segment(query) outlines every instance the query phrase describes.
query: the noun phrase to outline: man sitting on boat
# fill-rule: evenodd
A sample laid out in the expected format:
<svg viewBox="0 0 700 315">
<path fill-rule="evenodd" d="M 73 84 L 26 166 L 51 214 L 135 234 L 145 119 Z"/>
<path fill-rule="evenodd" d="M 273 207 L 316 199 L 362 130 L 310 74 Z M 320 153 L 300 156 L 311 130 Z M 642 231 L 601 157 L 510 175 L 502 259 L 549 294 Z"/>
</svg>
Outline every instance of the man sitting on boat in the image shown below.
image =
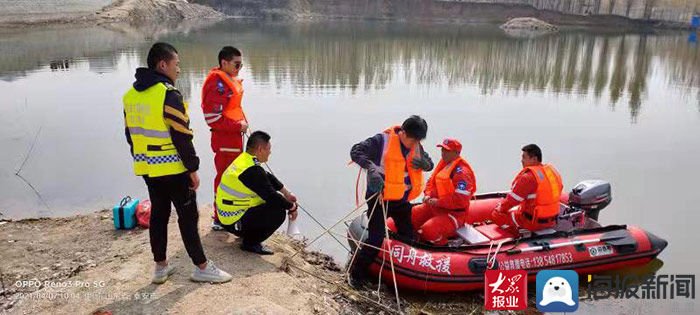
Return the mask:
<svg viewBox="0 0 700 315">
<path fill-rule="evenodd" d="M 560 209 L 559 201 L 563 186 L 561 177 L 556 169 L 551 165 L 542 163 L 542 151 L 536 144 L 530 144 L 522 147 L 522 164 L 523 168 L 513 181 L 512 186 L 505 199 L 498 204 L 492 212 L 492 221 L 500 226 L 507 225 L 517 235 L 520 228 L 535 231 L 553 227 Z"/>
<path fill-rule="evenodd" d="M 412 223 L 420 238 L 435 245 L 446 245 L 449 238 L 456 235 L 456 230 L 464 224 L 471 197 L 475 192 L 476 188 L 474 173 L 467 161 L 459 155 L 463 146 L 457 139 L 446 138 L 436 146 L 441 147 L 442 158 L 427 183 L 424 193 L 423 203 L 414 207 L 412 211 Z"/>
</svg>

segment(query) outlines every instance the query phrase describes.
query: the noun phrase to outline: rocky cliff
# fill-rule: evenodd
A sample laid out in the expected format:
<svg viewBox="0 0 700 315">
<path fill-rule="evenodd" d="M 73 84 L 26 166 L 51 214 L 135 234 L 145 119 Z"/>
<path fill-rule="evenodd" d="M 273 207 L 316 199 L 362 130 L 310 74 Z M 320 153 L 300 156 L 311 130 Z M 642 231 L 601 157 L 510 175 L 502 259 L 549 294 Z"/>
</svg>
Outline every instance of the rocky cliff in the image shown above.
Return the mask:
<svg viewBox="0 0 700 315">
<path fill-rule="evenodd" d="M 657 24 L 675 26 L 687 26 L 693 14 L 700 11 L 700 0 L 274 0 L 270 1 L 256 0 L 192 0 L 192 2 L 208 5 L 224 13 L 235 16 L 249 16 L 271 18 L 318 18 L 322 17 L 339 18 L 383 19 L 440 20 L 467 22 L 493 22 L 502 23 L 513 17 L 526 16 L 540 17 L 550 22 L 565 24 L 623 24 L 628 23 Z"/>
</svg>

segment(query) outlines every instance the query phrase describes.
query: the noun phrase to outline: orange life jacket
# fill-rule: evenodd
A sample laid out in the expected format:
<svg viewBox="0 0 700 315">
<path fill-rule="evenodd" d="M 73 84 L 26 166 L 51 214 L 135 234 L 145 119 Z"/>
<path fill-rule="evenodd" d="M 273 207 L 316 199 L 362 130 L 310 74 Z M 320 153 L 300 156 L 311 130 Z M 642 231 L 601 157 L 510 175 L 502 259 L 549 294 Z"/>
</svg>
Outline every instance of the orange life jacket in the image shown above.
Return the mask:
<svg viewBox="0 0 700 315">
<path fill-rule="evenodd" d="M 445 162 L 441 159 L 434 171 L 429 180 L 436 189 L 438 193 L 438 198 L 444 198 L 452 195 L 455 191 L 456 183 L 452 180 L 451 175 L 457 166 L 461 166 L 469 177 L 467 185 L 464 189 L 470 196 L 474 194 L 476 190 L 476 183 L 474 173 L 467 161 L 460 156 L 449 164 L 445 166 Z"/>
<path fill-rule="evenodd" d="M 411 190 L 408 195 L 408 202 L 418 197 L 422 193 L 424 183 L 422 170 L 418 169 L 414 169 L 411 165 L 411 161 L 416 157 L 420 158 L 420 145 L 411 148 L 407 157 L 403 156 L 399 137 L 396 130 L 401 128 L 396 126 L 388 129 L 383 132 L 383 138 L 384 142 L 381 161 L 383 165 L 385 178 L 383 197 L 384 200 L 401 200 L 407 189 L 404 180 L 407 172 L 410 179 Z"/>
<path fill-rule="evenodd" d="M 236 121 L 247 121 L 247 120 L 241 106 L 241 102 L 243 94 L 243 88 L 241 80 L 237 78 L 233 78 L 217 67 L 213 67 L 210 71 L 204 83 L 206 85 L 209 80 L 213 80 L 218 76 L 228 87 L 233 93 L 229 99 L 229 103 L 224 107 L 223 114 L 225 117 Z M 205 98 L 203 94 L 202 99 Z"/>
<path fill-rule="evenodd" d="M 537 188 L 535 196 L 527 196 L 525 201 L 521 204 L 520 208 L 523 212 L 532 216 L 534 223 L 539 219 L 552 218 L 559 214 L 560 207 L 559 202 L 563 185 L 561 177 L 555 168 L 548 164 L 527 167 L 521 170 L 513 184 L 522 175 L 528 171 L 532 172 L 537 182 Z"/>
</svg>

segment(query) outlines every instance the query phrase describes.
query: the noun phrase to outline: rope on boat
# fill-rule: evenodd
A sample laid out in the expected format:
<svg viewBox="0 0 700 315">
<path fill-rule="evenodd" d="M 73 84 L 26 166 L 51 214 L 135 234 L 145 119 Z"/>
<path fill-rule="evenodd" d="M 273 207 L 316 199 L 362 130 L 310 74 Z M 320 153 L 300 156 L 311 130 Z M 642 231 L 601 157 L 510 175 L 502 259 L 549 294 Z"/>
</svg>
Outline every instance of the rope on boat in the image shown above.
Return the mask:
<svg viewBox="0 0 700 315">
<path fill-rule="evenodd" d="M 384 253 L 390 253 L 390 251 L 386 249 L 377 247 L 366 243 L 361 241 L 359 241 L 349 237 L 336 232 L 331 231 L 328 233 L 331 233 L 341 237 L 345 238 L 349 241 L 353 242 L 354 243 L 358 246 L 365 246 L 376 249 L 381 252 Z"/>
<path fill-rule="evenodd" d="M 356 207 L 329 228 L 325 227 L 298 203 L 299 207 L 321 227 L 324 231 L 313 240 L 297 251 L 287 259 L 287 265 L 295 267 L 304 272 L 320 279 L 321 278 L 291 264 L 291 260 L 303 250 L 321 238 L 323 235 L 328 234 L 332 237 L 344 248 L 349 252 L 351 251 L 341 243 L 333 234 L 332 229 L 345 220 L 363 206 L 368 203 L 368 200 L 381 194 L 377 192 L 369 198 L 360 204 L 359 200 L 359 196 L 356 185 Z M 391 259 L 391 252 L 389 251 L 394 289 L 397 303 L 398 313 L 401 313 L 400 299 L 397 286 L 393 259 Z M 385 239 L 389 240 L 388 228 L 386 224 L 387 218 L 387 214 L 388 200 L 386 204 L 382 203 L 385 233 Z M 359 244 L 363 244 L 363 246 L 369 246 L 377 248 L 356 239 L 357 245 L 349 266 L 351 266 L 360 248 Z M 382 267 L 379 272 L 379 282 L 377 296 L 380 297 L 379 290 L 381 286 L 381 278 L 384 262 L 383 260 Z M 370 301 L 383 308 L 394 312 L 394 310 L 388 308 L 379 302 L 369 299 Z M 263 163 L 270 173 L 274 175 L 274 173 L 270 166 L 266 163 Z M 249 123 L 245 134 L 250 136 L 250 125 Z M 367 225 L 360 236 L 360 239 L 370 225 Z M 357 180 L 359 185 L 360 176 L 362 169 L 360 169 Z M 379 199 L 378 197 L 372 210 L 373 212 Z M 382 247 L 379 252 L 387 252 Z M 382 255 L 384 261 L 387 255 Z M 327 280 L 321 279 L 327 282 L 334 283 Z M 371 218 L 371 212 L 369 218 Z"/>
<path fill-rule="evenodd" d="M 389 259 L 391 267 L 394 288 L 397 304 L 399 311 L 401 308 L 400 300 L 398 290 L 396 279 L 393 257 L 391 257 L 391 253 L 390 251 Z M 388 200 L 385 204 L 383 201 L 382 205 L 384 218 L 385 239 L 387 240 L 387 246 L 389 241 L 390 240 L 388 230 L 387 223 L 386 225 L 387 220 L 387 216 Z M 382 270 L 381 268 L 379 274 L 381 279 Z M 383 259 L 385 259 L 386 255 L 383 255 Z M 391 252 L 391 247 L 389 249 Z M 379 291 L 379 286 L 378 289 Z"/>
<path fill-rule="evenodd" d="M 348 217 L 358 210 L 368 202 L 368 200 L 365 200 L 365 201 L 352 210 L 348 213 L 342 218 L 330 227 L 325 229 L 321 234 L 311 241 L 312 242 L 307 243 L 305 247 L 308 247 L 319 239 L 324 235 L 328 233 L 332 229 L 342 222 Z M 290 258 L 290 259 L 294 257 L 301 252 L 304 248 L 297 250 Z M 379 194 L 375 193 L 372 197 L 373 197 Z"/>
<path fill-rule="evenodd" d="M 497 241 L 497 246 L 495 252 L 491 257 L 492 252 L 492 248 L 493 246 L 496 242 L 492 241 L 490 242 L 489 251 L 487 255 L 487 269 L 493 269 L 495 265 L 496 261 L 496 257 L 497 255 L 500 251 L 502 245 L 506 242 L 512 241 L 514 239 L 510 238 L 505 239 Z"/>
<path fill-rule="evenodd" d="M 297 202 L 298 207 L 305 213 L 317 224 L 324 230 L 328 230 L 327 228 L 308 211 L 302 206 L 300 202 Z M 244 135 L 245 136 L 249 137 L 251 134 L 251 128 L 250 124 L 244 114 L 244 118 L 248 126 Z M 350 249 L 349 249 L 338 239 L 335 236 L 331 235 L 331 237 L 349 253 L 350 253 Z M 262 163 L 267 169 L 270 173 L 276 176 L 274 172 L 267 162 L 263 162 L 265 163 Z M 358 209 L 360 207 L 359 203 L 358 205 Z"/>
<path fill-rule="evenodd" d="M 346 292 L 354 294 L 358 296 L 364 300 L 371 303 L 387 312 L 397 314 L 401 314 L 401 312 L 394 309 L 390 307 L 380 303 L 356 291 L 349 289 L 345 287 L 339 283 L 326 279 L 318 275 L 308 271 L 302 268 L 291 263 L 291 261 L 286 261 L 286 265 L 302 272 L 308 275 L 318 279 L 335 286 L 340 289 Z"/>
<path fill-rule="evenodd" d="M 284 259 L 283 264 L 294 268 L 312 276 L 334 285 L 343 290 L 348 292 L 352 292 L 338 283 L 323 278 L 317 275 L 307 271 L 293 264 L 292 259 L 303 250 L 327 233 L 332 236 L 337 235 L 355 243 L 356 247 L 349 264 L 351 267 L 361 246 L 368 246 L 377 250 L 382 253 L 383 261 L 378 275 L 379 281 L 377 292 L 378 302 L 355 291 L 359 296 L 386 311 L 393 313 L 401 314 L 400 299 L 396 282 L 395 271 L 393 264 L 393 259 L 390 259 L 395 293 L 397 300 L 397 310 L 393 309 L 381 303 L 381 296 L 380 292 L 381 284 L 381 277 L 386 254 L 392 255 L 389 249 L 380 248 L 335 232 L 331 230 L 341 222 L 345 222 L 345 219 L 365 205 L 370 200 L 365 201 L 352 210 L 332 226 L 324 230 L 320 235 L 300 249 L 295 252 L 292 256 Z M 374 205 L 369 211 L 370 218 L 376 209 L 380 199 L 376 197 Z M 387 220 L 386 213 L 386 207 L 382 202 L 383 213 L 385 221 Z M 388 229 L 385 223 L 385 236 L 388 241 L 389 238 Z M 367 231 L 369 224 L 363 228 L 361 236 Z M 349 279 L 350 267 L 346 272 L 346 279 Z M 371 196 L 371 199 L 378 195 L 379 192 Z"/>
<path fill-rule="evenodd" d="M 350 267 L 353 265 L 354 261 L 362 243 L 361 239 L 365 232 L 367 231 L 369 224 L 364 227 L 360 235 L 358 240 L 352 239 L 344 235 L 340 235 L 343 237 L 356 243 L 356 247 L 349 262 L 348 266 Z M 369 217 L 371 217 L 373 213 L 376 208 L 379 198 L 377 198 L 372 208 L 369 212 Z M 349 282 L 350 276 L 350 269 L 352 268 L 347 268 L 346 273 L 347 278 Z M 384 252 L 383 248 L 378 248 L 374 246 L 368 244 L 364 244 L 364 246 L 369 246 L 377 249 Z M 330 234 L 335 232 L 329 231 Z"/>
<path fill-rule="evenodd" d="M 326 229 L 324 225 L 311 215 L 310 212 L 305 209 L 301 204 L 302 203 L 297 202 L 299 208 L 305 213 L 324 230 Z M 331 236 L 335 241 L 349 253 L 350 253 L 350 249 L 345 246 L 342 242 L 332 235 Z"/>
</svg>

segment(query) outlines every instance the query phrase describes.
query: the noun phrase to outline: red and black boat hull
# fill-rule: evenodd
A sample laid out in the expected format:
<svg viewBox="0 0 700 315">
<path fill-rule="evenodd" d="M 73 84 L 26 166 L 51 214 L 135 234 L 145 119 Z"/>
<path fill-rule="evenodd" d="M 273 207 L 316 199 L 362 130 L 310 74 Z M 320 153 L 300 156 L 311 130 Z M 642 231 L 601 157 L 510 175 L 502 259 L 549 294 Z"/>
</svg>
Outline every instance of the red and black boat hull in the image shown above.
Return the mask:
<svg viewBox="0 0 700 315">
<path fill-rule="evenodd" d="M 393 282 L 390 258 L 393 262 L 397 285 L 402 288 L 440 292 L 473 290 L 483 288 L 484 273 L 488 266 L 487 257 L 495 255 L 492 269 L 522 269 L 528 272 L 529 280 L 533 280 L 538 271 L 546 269 L 561 269 L 574 270 L 581 274 L 595 273 L 648 263 L 658 255 L 667 245 L 666 241 L 635 226 L 613 225 L 569 232 L 557 232 L 505 242 L 496 254 L 496 246 L 489 243 L 476 245 L 465 245 L 457 247 L 437 247 L 402 239 L 394 234 L 391 239 L 384 239 L 382 247 L 385 251 L 381 252 L 371 266 L 371 271 L 375 276 L 381 271 L 384 281 Z M 355 219 L 348 229 L 348 237 L 358 240 L 364 229 L 367 220 L 364 215 Z M 552 244 L 572 243 L 576 245 L 569 245 L 551 248 Z M 520 251 L 527 248 L 542 248 L 535 251 Z M 585 240 L 586 244 L 575 244 Z"/>
</svg>

